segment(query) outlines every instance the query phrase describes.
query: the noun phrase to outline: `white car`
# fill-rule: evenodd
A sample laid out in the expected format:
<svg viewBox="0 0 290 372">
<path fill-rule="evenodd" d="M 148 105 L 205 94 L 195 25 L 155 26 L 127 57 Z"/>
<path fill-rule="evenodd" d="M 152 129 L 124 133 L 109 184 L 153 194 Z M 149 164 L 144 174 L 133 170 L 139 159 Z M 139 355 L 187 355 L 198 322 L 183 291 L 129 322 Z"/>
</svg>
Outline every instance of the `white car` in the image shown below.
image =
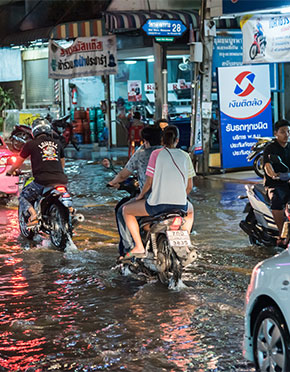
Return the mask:
<svg viewBox="0 0 290 372">
<path fill-rule="evenodd" d="M 253 271 L 250 283 L 247 291 L 245 303 L 246 308 L 245 319 L 245 324 L 244 347 L 243 352 L 245 358 L 255 363 L 256 371 L 267 372 L 290 372 L 290 336 L 289 332 L 290 326 L 290 253 L 288 249 L 281 253 L 257 264 Z"/>
</svg>

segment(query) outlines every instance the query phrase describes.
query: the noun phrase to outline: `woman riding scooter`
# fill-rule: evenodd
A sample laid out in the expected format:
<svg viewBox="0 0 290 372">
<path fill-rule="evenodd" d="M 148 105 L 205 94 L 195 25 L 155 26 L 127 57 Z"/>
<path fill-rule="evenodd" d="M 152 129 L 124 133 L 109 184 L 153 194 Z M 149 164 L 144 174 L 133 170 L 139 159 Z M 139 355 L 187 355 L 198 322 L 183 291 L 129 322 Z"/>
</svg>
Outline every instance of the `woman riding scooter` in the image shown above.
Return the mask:
<svg viewBox="0 0 290 372">
<path fill-rule="evenodd" d="M 142 258 L 146 256 L 142 242 L 136 216 L 151 216 L 177 209 L 188 211 L 183 229 L 190 232 L 193 222 L 193 207 L 191 203 L 187 201 L 187 196 L 191 191 L 193 184 L 192 179 L 195 175 L 191 160 L 188 153 L 176 148 L 179 140 L 179 132 L 176 126 L 170 125 L 165 128 L 163 134 L 163 148 L 153 151 L 150 157 L 146 173 L 147 178 L 144 186 L 140 194 L 136 199 L 136 202 L 125 205 L 123 211 L 126 223 L 135 243 L 135 247 L 125 255 L 124 259 L 129 259 L 132 257 Z M 144 195 L 151 189 L 151 193 L 145 202 Z"/>
</svg>

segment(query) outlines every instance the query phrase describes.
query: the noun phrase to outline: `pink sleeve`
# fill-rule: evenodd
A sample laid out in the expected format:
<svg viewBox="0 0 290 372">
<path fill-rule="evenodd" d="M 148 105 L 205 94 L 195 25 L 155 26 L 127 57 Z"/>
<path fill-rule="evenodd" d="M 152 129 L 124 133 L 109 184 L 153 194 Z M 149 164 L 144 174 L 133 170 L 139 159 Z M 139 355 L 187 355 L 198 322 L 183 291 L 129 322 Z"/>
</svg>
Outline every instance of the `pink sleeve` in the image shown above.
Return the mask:
<svg viewBox="0 0 290 372">
<path fill-rule="evenodd" d="M 156 161 L 158 155 L 162 149 L 163 148 L 155 150 L 151 153 L 149 160 L 146 171 L 146 176 L 152 177 L 154 176 Z"/>
</svg>

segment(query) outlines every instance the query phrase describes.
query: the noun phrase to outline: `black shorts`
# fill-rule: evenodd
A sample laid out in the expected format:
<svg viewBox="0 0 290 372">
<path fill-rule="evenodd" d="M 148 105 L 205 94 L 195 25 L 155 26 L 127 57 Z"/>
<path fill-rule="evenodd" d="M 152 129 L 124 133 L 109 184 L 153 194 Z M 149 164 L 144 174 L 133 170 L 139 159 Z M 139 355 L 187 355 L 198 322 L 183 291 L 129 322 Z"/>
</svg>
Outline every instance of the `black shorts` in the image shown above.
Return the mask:
<svg viewBox="0 0 290 372">
<path fill-rule="evenodd" d="M 268 196 L 270 200 L 270 205 L 272 210 L 283 210 L 285 206 L 285 205 L 290 199 L 290 187 L 288 183 L 284 184 L 286 185 L 281 185 L 277 186 L 274 188 L 268 188 L 267 193 L 268 191 Z"/>
</svg>

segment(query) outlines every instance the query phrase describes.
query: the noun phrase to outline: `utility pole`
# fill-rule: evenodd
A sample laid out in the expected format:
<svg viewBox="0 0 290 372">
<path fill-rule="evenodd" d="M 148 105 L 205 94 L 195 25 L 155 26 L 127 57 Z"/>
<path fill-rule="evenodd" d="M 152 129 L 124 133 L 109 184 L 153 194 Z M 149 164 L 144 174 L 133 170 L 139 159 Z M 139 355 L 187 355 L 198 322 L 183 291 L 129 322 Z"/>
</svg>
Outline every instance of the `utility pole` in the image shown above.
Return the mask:
<svg viewBox="0 0 290 372">
<path fill-rule="evenodd" d="M 162 119 L 160 118 L 167 119 L 167 111 L 166 109 L 168 104 L 167 99 L 168 101 L 168 91 L 167 86 L 168 88 L 167 65 L 167 58 L 166 54 L 167 54 L 166 46 L 161 45 L 153 40 L 154 50 L 154 57 L 155 61 L 154 66 L 155 95 L 155 120 Z"/>
<path fill-rule="evenodd" d="M 201 91 L 201 105 L 206 102 L 211 102 L 212 76 L 212 67 L 213 45 L 214 34 L 215 26 L 214 22 L 210 19 L 209 10 L 206 5 L 206 0 L 202 0 L 201 11 L 201 36 L 203 44 L 203 62 L 201 65 L 202 80 Z M 207 174 L 209 171 L 209 160 L 210 138 L 210 124 L 211 118 L 207 117 L 202 117 L 202 125 L 203 147 L 203 157 L 200 171 L 204 174 Z"/>
</svg>

